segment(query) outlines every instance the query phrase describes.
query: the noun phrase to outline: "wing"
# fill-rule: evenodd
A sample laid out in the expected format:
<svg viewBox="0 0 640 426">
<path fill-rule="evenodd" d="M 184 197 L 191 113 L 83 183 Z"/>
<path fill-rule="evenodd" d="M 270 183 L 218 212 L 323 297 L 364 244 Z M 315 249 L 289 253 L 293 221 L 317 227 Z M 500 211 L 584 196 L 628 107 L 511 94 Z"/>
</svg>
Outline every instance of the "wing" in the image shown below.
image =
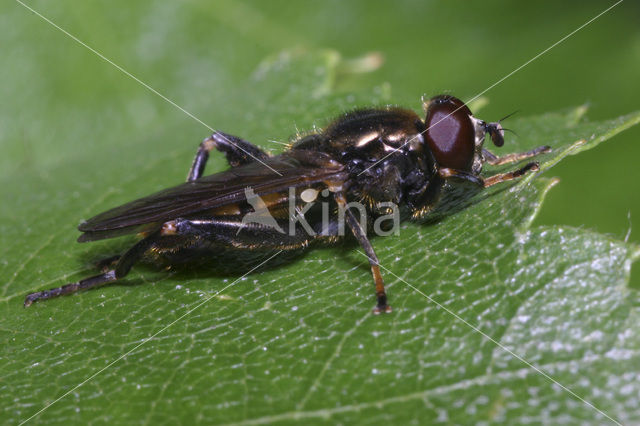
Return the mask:
<svg viewBox="0 0 640 426">
<path fill-rule="evenodd" d="M 245 188 L 251 188 L 255 194 L 261 195 L 285 190 L 290 187 L 298 187 L 325 181 L 343 181 L 347 178 L 343 166 L 330 158 L 327 154 L 303 150 L 293 150 L 278 156 L 267 159 L 264 162 L 281 174 L 277 175 L 263 164 L 256 162 L 233 168 L 167 189 L 104 212 L 80 224 L 78 229 L 84 233 L 79 237 L 78 242 L 91 241 L 133 233 L 153 228 L 159 224 L 173 219 L 245 200 Z"/>
</svg>

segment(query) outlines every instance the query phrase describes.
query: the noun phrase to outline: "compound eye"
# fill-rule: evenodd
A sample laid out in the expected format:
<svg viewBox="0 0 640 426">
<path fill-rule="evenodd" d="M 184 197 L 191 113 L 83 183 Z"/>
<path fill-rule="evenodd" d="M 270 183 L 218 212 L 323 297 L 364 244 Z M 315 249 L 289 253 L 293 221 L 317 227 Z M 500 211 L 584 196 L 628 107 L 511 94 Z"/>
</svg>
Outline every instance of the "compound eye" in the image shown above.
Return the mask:
<svg viewBox="0 0 640 426">
<path fill-rule="evenodd" d="M 470 171 L 472 166 L 475 152 L 475 128 L 471 120 L 471 113 L 464 103 L 458 99 L 450 96 L 439 96 L 432 99 L 428 106 L 425 122 L 426 129 L 425 138 L 438 164 L 443 167 L 466 171 Z"/>
</svg>

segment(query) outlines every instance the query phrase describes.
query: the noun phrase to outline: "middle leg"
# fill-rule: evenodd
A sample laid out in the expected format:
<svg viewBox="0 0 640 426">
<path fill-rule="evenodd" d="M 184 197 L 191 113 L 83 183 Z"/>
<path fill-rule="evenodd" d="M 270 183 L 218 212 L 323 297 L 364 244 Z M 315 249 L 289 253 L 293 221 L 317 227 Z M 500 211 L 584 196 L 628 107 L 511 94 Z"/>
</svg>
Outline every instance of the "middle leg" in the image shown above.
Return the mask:
<svg viewBox="0 0 640 426">
<path fill-rule="evenodd" d="M 387 297 L 382 276 L 380 270 L 379 261 L 371 243 L 367 237 L 365 231 L 362 227 L 359 222 L 350 210 L 346 209 L 347 203 L 343 193 L 339 192 L 335 194 L 336 203 L 343 209 L 346 222 L 353 234 L 364 250 L 369 260 L 370 266 L 376 289 L 377 304 L 373 311 L 374 314 L 387 313 L 393 311 L 387 302 Z"/>
</svg>

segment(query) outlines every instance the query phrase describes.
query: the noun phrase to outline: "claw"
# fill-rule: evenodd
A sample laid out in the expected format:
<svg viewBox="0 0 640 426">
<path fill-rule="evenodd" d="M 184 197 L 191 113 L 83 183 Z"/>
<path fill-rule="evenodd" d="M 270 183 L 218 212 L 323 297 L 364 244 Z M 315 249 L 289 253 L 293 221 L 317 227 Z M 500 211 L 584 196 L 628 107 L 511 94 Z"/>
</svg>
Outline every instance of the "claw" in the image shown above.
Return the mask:
<svg viewBox="0 0 640 426">
<path fill-rule="evenodd" d="M 382 313 L 391 313 L 392 311 L 392 309 L 390 305 L 379 306 L 379 305 L 375 307 L 372 312 L 374 315 L 378 315 Z"/>
</svg>

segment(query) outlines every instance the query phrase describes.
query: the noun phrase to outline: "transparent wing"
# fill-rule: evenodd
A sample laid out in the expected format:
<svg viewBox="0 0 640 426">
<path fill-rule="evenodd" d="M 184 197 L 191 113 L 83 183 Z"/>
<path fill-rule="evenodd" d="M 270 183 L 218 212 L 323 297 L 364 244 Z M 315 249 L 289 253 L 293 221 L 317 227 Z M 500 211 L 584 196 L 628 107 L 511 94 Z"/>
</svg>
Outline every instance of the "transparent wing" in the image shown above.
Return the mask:
<svg viewBox="0 0 640 426">
<path fill-rule="evenodd" d="M 262 195 L 285 190 L 290 187 L 298 187 L 329 180 L 341 182 L 346 179 L 346 173 L 342 165 L 330 159 L 326 154 L 303 150 L 293 150 L 265 161 L 270 167 L 278 171 L 278 175 L 264 165 L 257 162 L 234 168 L 173 187 L 109 210 L 94 217 L 80 224 L 78 229 L 84 233 L 77 241 L 83 242 L 115 237 L 151 229 L 163 222 L 192 214 L 245 200 L 245 188 L 251 188 L 255 194 Z"/>
</svg>

